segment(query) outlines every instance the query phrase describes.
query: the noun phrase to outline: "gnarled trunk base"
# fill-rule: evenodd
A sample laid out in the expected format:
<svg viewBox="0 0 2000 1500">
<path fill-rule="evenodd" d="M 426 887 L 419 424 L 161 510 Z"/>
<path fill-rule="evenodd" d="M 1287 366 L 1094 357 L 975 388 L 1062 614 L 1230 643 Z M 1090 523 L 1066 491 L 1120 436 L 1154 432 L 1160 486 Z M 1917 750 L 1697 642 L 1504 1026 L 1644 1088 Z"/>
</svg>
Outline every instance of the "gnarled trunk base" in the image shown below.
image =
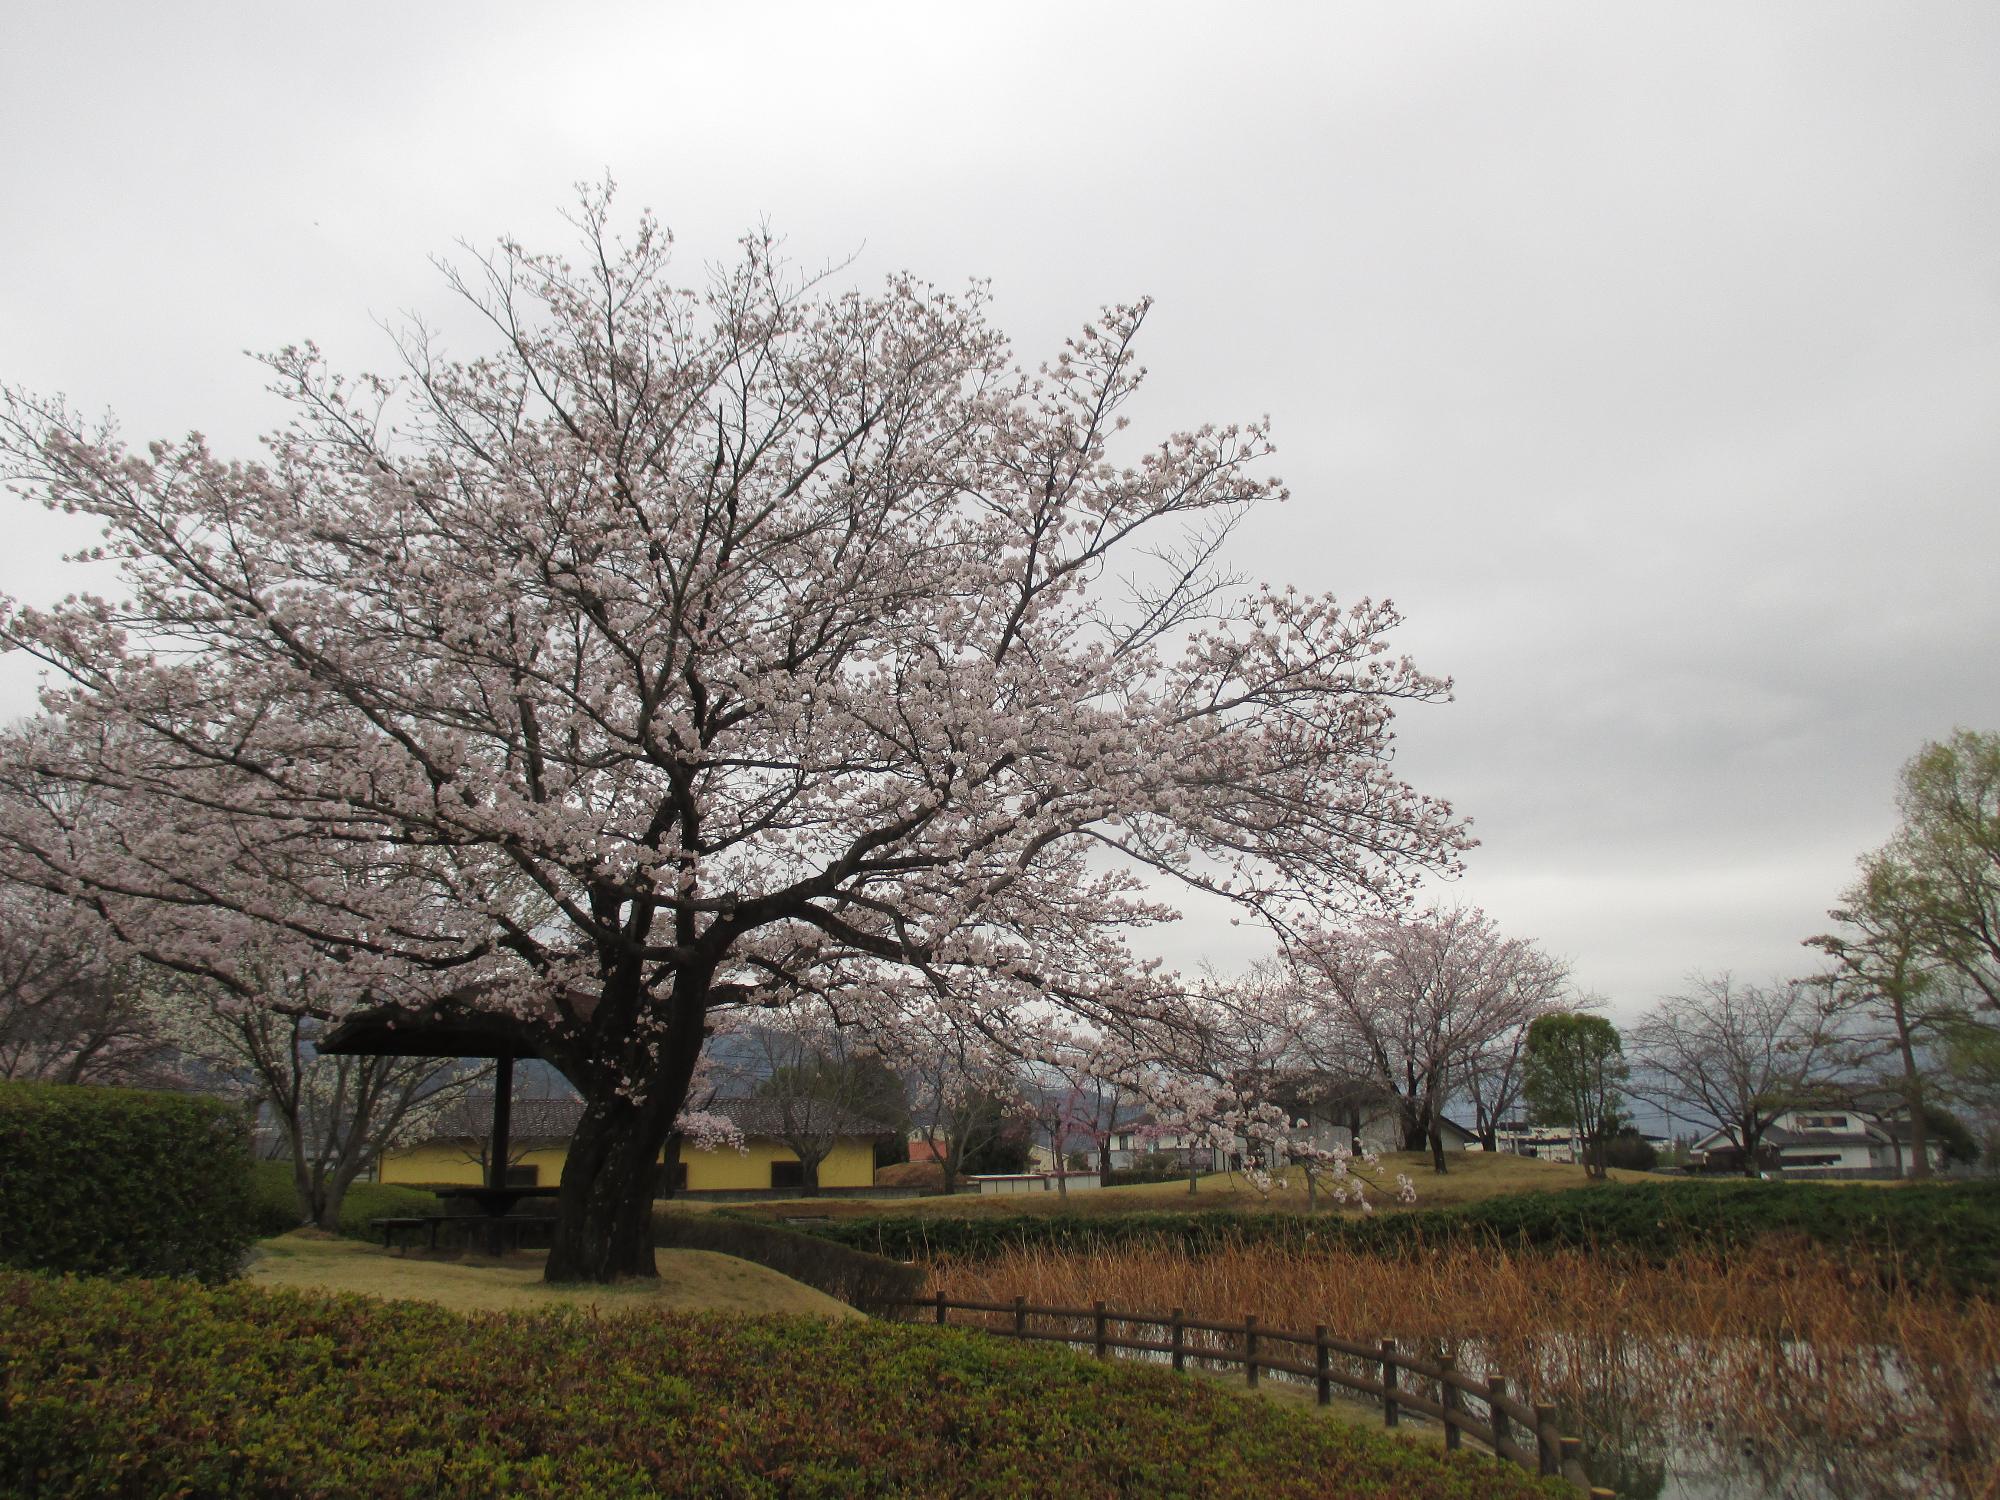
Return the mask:
<svg viewBox="0 0 2000 1500">
<path fill-rule="evenodd" d="M 544 1276 L 550 1282 L 608 1282 L 625 1278 L 658 1277 L 652 1234 L 652 1215 L 657 1166 L 677 1111 L 678 1099 L 669 1107 L 652 1101 L 638 1106 L 622 1096 L 589 1101 L 571 1143 L 562 1178 L 553 1243 Z"/>
</svg>

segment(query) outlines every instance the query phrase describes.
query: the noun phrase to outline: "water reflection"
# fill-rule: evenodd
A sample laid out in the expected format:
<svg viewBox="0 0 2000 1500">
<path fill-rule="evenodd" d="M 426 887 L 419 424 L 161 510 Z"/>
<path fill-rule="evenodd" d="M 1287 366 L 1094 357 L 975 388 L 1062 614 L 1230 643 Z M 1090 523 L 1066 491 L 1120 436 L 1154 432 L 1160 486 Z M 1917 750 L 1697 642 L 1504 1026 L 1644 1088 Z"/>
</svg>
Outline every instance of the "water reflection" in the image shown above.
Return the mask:
<svg viewBox="0 0 2000 1500">
<path fill-rule="evenodd" d="M 1808 1346 L 1781 1340 L 1656 1346 L 1620 1340 L 1613 1347 L 1549 1340 L 1536 1353 L 1545 1385 L 1589 1392 L 1564 1404 L 1566 1425 L 1583 1437 L 1592 1481 L 1632 1500 L 1876 1500 L 1880 1497 L 1983 1497 L 2000 1493 L 2000 1371 L 1916 1370 L 1886 1347 L 1825 1357 Z"/>
</svg>

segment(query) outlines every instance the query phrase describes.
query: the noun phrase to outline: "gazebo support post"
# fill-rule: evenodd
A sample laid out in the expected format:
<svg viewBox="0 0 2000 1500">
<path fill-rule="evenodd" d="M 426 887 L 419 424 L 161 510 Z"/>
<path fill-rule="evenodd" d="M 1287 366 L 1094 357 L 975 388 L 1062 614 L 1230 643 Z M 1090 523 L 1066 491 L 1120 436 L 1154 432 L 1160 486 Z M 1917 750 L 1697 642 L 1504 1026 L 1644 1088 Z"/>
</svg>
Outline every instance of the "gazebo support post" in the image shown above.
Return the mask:
<svg viewBox="0 0 2000 1500">
<path fill-rule="evenodd" d="M 491 1147 L 487 1169 L 487 1186 L 494 1189 L 505 1188 L 511 1124 L 511 1091 L 514 1059 L 510 1056 L 501 1056 L 496 1060 Z"/>
</svg>

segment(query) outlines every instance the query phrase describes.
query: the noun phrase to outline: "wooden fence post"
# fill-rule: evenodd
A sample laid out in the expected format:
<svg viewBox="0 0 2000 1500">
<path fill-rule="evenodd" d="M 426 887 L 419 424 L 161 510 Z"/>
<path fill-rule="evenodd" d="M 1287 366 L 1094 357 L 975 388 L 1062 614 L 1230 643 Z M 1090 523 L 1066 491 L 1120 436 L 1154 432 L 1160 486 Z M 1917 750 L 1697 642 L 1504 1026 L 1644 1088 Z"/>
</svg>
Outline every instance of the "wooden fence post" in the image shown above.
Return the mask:
<svg viewBox="0 0 2000 1500">
<path fill-rule="evenodd" d="M 1580 1437 L 1564 1436 L 1559 1439 L 1560 1449 L 1559 1470 L 1566 1476 L 1573 1471 L 1581 1472 L 1583 1442 Z"/>
<path fill-rule="evenodd" d="M 1244 1343 L 1246 1377 L 1247 1385 L 1254 1389 L 1258 1384 L 1258 1374 L 1257 1353 L 1258 1349 L 1257 1330 L 1258 1318 L 1253 1314 L 1246 1313 L 1244 1317 Z"/>
<path fill-rule="evenodd" d="M 939 1325 L 945 1324 L 947 1320 L 947 1302 L 945 1293 L 941 1290 L 936 1293 L 935 1302 L 935 1322 Z"/>
<path fill-rule="evenodd" d="M 1509 1432 L 1508 1420 L 1502 1405 L 1507 1393 L 1507 1381 L 1501 1377 L 1489 1377 L 1487 1384 L 1487 1398 L 1489 1402 L 1490 1442 L 1496 1454 L 1502 1454 L 1502 1445 L 1508 1440 Z"/>
<path fill-rule="evenodd" d="M 1537 1403 L 1534 1407 L 1536 1418 L 1536 1434 L 1540 1473 L 1545 1476 L 1557 1474 L 1558 1470 L 1556 1441 L 1552 1434 L 1556 1421 L 1556 1408 L 1551 1404 Z"/>
<path fill-rule="evenodd" d="M 1397 1384 L 1394 1340 L 1384 1339 L 1379 1343 L 1382 1366 L 1382 1382 L 1384 1390 L 1384 1427 L 1397 1427 L 1399 1419 L 1398 1404 L 1395 1392 Z"/>
<path fill-rule="evenodd" d="M 1316 1344 L 1316 1390 L 1317 1404 L 1324 1406 L 1330 1403 L 1330 1387 L 1328 1331 L 1326 1324 L 1320 1323 L 1315 1328 Z"/>
<path fill-rule="evenodd" d="M 1025 1295 L 1016 1295 L 1013 1300 L 1014 1310 L 1014 1336 L 1020 1338 L 1025 1336 L 1026 1326 Z"/>
<path fill-rule="evenodd" d="M 1447 1451 L 1457 1450 L 1460 1446 L 1462 1432 L 1454 1419 L 1460 1408 L 1460 1393 L 1453 1379 L 1456 1372 L 1455 1356 L 1441 1352 L 1436 1359 L 1440 1373 L 1440 1404 L 1443 1409 L 1444 1440 Z"/>
<path fill-rule="evenodd" d="M 1093 1303 L 1094 1331 L 1094 1355 L 1101 1360 L 1108 1357 L 1106 1303 L 1100 1299 Z"/>
<path fill-rule="evenodd" d="M 1170 1338 L 1172 1367 L 1177 1372 L 1183 1371 L 1185 1366 L 1184 1343 L 1184 1310 L 1178 1306 L 1172 1309 L 1170 1328 Z"/>
</svg>

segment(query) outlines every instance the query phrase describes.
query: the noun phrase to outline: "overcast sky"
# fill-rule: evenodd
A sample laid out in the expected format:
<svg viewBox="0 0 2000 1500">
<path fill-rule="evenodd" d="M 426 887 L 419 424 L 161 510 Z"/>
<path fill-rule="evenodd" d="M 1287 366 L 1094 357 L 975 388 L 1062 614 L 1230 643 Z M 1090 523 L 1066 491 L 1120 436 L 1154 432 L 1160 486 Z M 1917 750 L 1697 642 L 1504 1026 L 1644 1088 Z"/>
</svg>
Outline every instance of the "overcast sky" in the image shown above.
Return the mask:
<svg viewBox="0 0 2000 1500">
<path fill-rule="evenodd" d="M 1276 583 L 1395 599 L 1409 617 L 1397 645 L 1457 684 L 1457 701 L 1402 720 L 1402 768 L 1473 818 L 1481 844 L 1450 898 L 1481 904 L 1510 932 L 1540 939 L 1627 1017 L 1695 971 L 1796 973 L 1860 852 L 1889 834 L 1899 764 L 1954 725 L 2000 729 L 2000 8 L 1982 4 L 1235 6 L 1150 4 L 11 6 L 0 56 L 0 379 L 115 413 L 133 440 L 198 430 L 244 456 L 279 412 L 244 352 L 313 337 L 349 370 L 391 364 L 378 321 L 446 302 L 429 256 L 507 233 L 551 247 L 574 181 L 613 174 L 625 208 L 652 207 L 676 231 L 689 280 L 763 220 L 807 263 L 850 257 L 856 283 L 902 267 L 948 285 L 991 277 L 999 322 L 1034 363 L 1106 301 L 1155 296 L 1142 355 L 1155 375 L 1136 413 L 1146 430 L 1270 414 L 1293 499 L 1239 532 L 1239 565 Z M 74 587 L 56 517 L 1 501 L 0 592 L 41 601 Z M 1247 958 L 1244 931 L 1198 916 L 1164 944 L 1175 960 Z M 0 718 L 32 709 L 32 674 L 0 660 Z"/>
</svg>

